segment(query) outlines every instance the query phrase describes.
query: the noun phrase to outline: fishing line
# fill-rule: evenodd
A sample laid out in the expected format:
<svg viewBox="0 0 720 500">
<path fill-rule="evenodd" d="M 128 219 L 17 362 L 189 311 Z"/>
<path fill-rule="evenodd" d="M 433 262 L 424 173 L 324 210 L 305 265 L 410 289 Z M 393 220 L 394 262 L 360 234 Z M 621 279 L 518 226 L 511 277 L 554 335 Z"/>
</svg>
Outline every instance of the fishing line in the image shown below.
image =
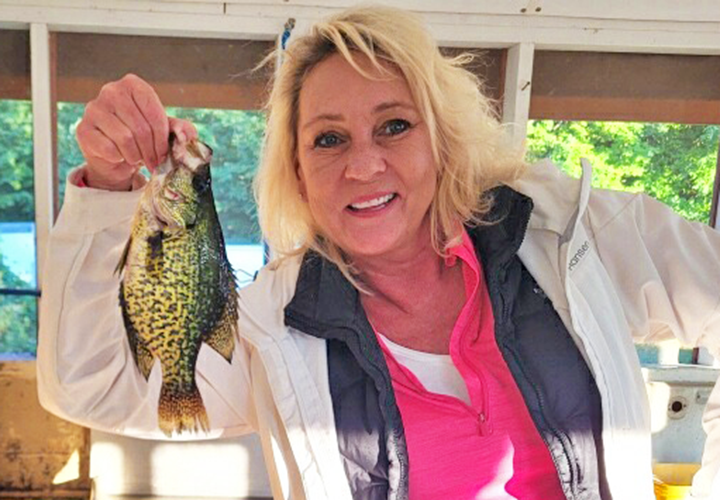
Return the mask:
<svg viewBox="0 0 720 500">
<path fill-rule="evenodd" d="M 284 25 L 283 31 L 278 37 L 277 41 L 276 60 L 275 68 L 276 76 L 283 61 L 283 57 L 289 40 L 296 23 L 295 18 L 288 18 Z M 267 241 L 263 238 L 263 265 L 268 264 L 270 257 L 270 249 Z M 253 281 L 257 274 L 256 271 Z"/>
</svg>

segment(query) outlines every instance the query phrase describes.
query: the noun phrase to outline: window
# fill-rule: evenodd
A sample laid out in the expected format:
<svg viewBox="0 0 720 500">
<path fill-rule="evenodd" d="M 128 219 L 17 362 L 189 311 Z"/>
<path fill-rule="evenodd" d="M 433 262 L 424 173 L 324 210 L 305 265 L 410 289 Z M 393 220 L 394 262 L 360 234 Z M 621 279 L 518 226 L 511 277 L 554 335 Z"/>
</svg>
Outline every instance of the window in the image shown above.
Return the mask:
<svg viewBox="0 0 720 500">
<path fill-rule="evenodd" d="M 29 56 L 29 35 L 27 31 L 0 30 L 0 354 L 5 358 L 25 358 L 34 356 L 36 347 L 37 311 L 37 286 L 35 246 L 32 110 L 30 99 Z"/>
<path fill-rule="evenodd" d="M 529 160 L 548 157 L 572 175 L 580 176 L 580 157 L 587 157 L 593 165 L 593 186 L 646 193 L 664 202 L 685 218 L 711 224 L 720 139 L 720 91 L 715 84 L 720 75 L 719 57 L 537 51 L 535 58 L 531 104 L 527 143 Z M 642 363 L 648 364 L 666 360 L 658 346 L 637 345 Z M 682 349 L 679 362 L 692 362 L 692 350 Z M 671 351 L 669 362 L 678 362 L 677 353 Z"/>
<path fill-rule="evenodd" d="M 264 248 L 261 241 L 251 183 L 258 162 L 264 127 L 264 116 L 260 109 L 267 73 L 250 71 L 273 46 L 263 42 L 76 34 L 62 33 L 57 35 L 58 102 L 58 153 L 60 165 L 60 192 L 64 191 L 64 180 L 68 172 L 83 161 L 75 139 L 75 128 L 81 119 L 85 103 L 94 98 L 105 83 L 118 79 L 128 73 L 135 73 L 150 83 L 158 93 L 169 114 L 192 121 L 198 129 L 201 140 L 207 142 L 214 150 L 212 173 L 216 204 L 226 240 L 228 254 L 241 287 L 250 282 L 264 262 Z M 171 61 L 177 59 L 178 64 L 158 64 L 158 61 Z"/>
</svg>

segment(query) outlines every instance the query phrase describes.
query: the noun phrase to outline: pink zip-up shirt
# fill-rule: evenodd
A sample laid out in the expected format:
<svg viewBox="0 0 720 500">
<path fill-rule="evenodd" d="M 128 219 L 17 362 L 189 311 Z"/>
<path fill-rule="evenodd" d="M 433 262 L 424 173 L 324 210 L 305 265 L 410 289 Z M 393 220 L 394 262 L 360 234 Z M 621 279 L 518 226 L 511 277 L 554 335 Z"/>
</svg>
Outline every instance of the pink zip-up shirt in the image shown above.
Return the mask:
<svg viewBox="0 0 720 500">
<path fill-rule="evenodd" d="M 466 293 L 466 302 L 455 324 L 450 341 L 450 356 L 466 384 L 471 404 L 467 404 L 456 397 L 429 392 L 412 372 L 395 360 L 386 345 L 378 338 L 388 364 L 405 431 L 409 456 L 409 491 L 411 500 L 502 500 L 564 500 L 557 473 L 546 445 L 535 427 L 520 393 L 495 341 L 493 312 L 481 268 L 468 235 L 464 233 L 462 244 L 452 249 L 445 264 L 454 266 L 459 257 L 462 266 Z"/>
</svg>

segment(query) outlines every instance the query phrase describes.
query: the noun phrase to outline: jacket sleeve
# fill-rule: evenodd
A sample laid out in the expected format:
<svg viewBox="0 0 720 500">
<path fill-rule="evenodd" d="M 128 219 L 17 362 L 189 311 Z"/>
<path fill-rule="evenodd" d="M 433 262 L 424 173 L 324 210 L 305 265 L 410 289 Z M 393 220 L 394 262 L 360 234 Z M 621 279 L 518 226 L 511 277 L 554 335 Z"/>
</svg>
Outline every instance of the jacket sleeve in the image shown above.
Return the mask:
<svg viewBox="0 0 720 500">
<path fill-rule="evenodd" d="M 47 260 L 43 271 L 37 361 L 39 400 L 46 409 L 63 418 L 88 427 L 145 438 L 164 439 L 165 435 L 157 427 L 157 407 L 161 380 L 160 365 L 155 365 L 147 382 L 135 365 L 129 348 L 119 306 L 119 279 L 113 272 L 129 235 L 131 219 L 143 189 L 126 192 L 109 192 L 73 185 L 79 169 L 69 175 L 63 209 L 51 233 Z M 231 365 L 205 345 L 201 348 L 196 371 L 197 383 L 210 419 L 211 431 L 207 437 L 238 435 L 252 431 L 255 426 L 248 366 L 250 347 L 240 340 L 236 345 Z"/>
<path fill-rule="evenodd" d="M 598 191 L 591 203 L 595 208 L 590 214 L 596 242 L 604 264 L 616 285 L 626 316 L 637 342 L 655 342 L 675 337 L 687 346 L 704 346 L 720 360 L 720 232 L 705 224 L 689 222 L 677 215 L 667 206 L 645 195 Z M 720 388 L 716 385 L 706 406 L 703 423 L 707 436 L 703 458 L 703 466 L 694 479 L 692 498 L 720 498 L 720 480 Z"/>
</svg>

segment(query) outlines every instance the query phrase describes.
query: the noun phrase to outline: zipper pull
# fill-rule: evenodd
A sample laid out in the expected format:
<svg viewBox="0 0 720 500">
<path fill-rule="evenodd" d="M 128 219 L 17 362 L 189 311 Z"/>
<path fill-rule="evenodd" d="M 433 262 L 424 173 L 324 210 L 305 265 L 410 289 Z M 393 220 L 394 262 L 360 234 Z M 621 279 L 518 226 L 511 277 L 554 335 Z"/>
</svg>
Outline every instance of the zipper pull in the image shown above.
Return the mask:
<svg viewBox="0 0 720 500">
<path fill-rule="evenodd" d="M 477 417 L 477 423 L 478 431 L 479 435 L 483 436 L 487 436 L 493 434 L 493 427 L 492 423 L 489 418 L 484 411 L 480 411 Z"/>
<path fill-rule="evenodd" d="M 533 287 L 533 292 L 544 300 L 547 300 L 548 298 L 547 296 L 540 286 L 536 283 L 535 283 Z"/>
</svg>

